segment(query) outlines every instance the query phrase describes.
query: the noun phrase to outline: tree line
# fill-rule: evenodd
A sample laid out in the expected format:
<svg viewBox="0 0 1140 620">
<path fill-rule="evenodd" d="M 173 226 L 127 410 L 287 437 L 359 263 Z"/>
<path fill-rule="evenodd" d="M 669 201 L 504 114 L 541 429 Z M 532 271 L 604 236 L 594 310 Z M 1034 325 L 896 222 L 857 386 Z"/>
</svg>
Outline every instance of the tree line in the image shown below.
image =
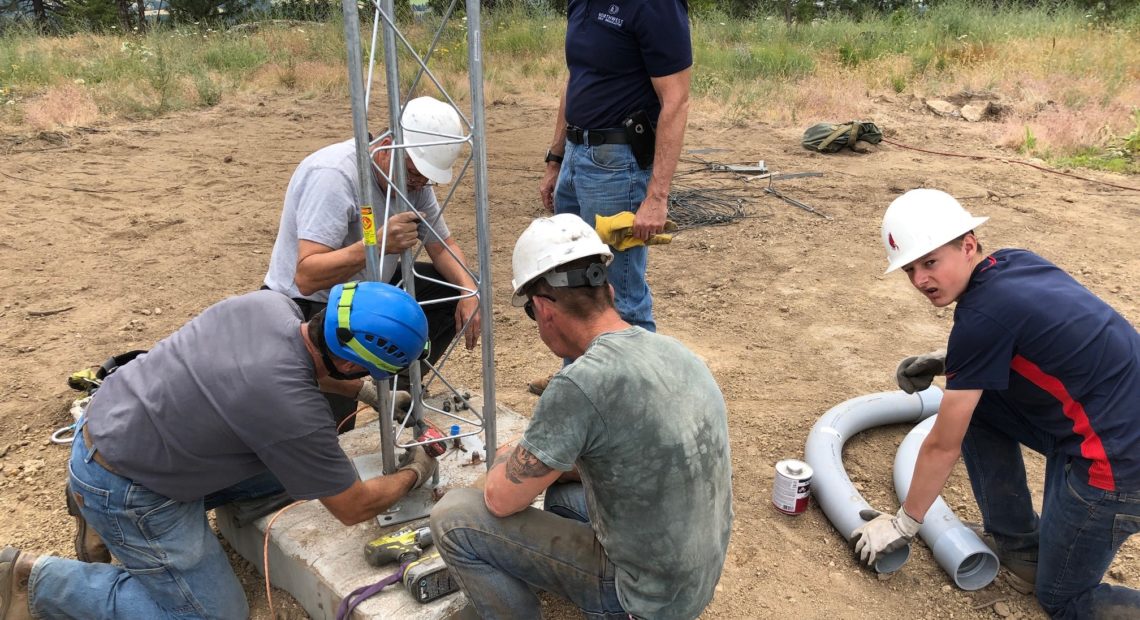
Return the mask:
<svg viewBox="0 0 1140 620">
<path fill-rule="evenodd" d="M 145 31 L 148 25 L 161 22 L 227 24 L 266 18 L 324 20 L 341 11 L 340 0 L 0 0 L 0 25 L 25 24 L 47 33 L 121 29 L 126 32 Z M 933 7 L 949 3 L 973 5 L 985 10 L 1026 8 L 1045 9 L 1078 7 L 1101 19 L 1109 19 L 1135 6 L 1136 0 L 688 0 L 690 13 L 697 16 L 714 14 L 734 18 L 778 17 L 789 23 L 805 23 L 815 19 L 840 17 L 852 19 L 871 18 L 902 11 L 909 11 L 921 14 Z M 502 8 L 564 15 L 566 0 L 483 0 L 480 5 L 489 10 Z M 450 0 L 430 0 L 434 9 L 440 13 L 450 4 Z M 409 15 L 408 0 L 395 0 L 398 13 Z M 368 10 L 368 2 L 360 1 L 362 10 Z M 458 9 L 462 14 L 465 2 L 459 2 Z"/>
</svg>

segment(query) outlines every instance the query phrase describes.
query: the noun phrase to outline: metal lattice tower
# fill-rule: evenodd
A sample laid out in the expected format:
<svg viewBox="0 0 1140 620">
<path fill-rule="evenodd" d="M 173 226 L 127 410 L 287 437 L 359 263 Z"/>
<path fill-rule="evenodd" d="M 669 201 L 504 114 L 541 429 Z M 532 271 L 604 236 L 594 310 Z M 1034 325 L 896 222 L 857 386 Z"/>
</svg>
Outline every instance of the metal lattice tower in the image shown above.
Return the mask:
<svg viewBox="0 0 1140 620">
<path fill-rule="evenodd" d="M 456 196 L 461 181 L 468 173 L 473 174 L 473 200 L 476 219 L 478 274 L 467 272 L 477 284 L 475 291 L 436 279 L 430 282 L 455 289 L 454 296 L 420 305 L 448 302 L 477 295 L 481 317 L 482 409 L 471 406 L 461 389 L 447 379 L 445 372 L 448 359 L 471 325 L 469 320 L 424 378 L 417 363 L 409 369 L 409 383 L 413 398 L 412 412 L 401 423 L 394 422 L 395 404 L 386 389 L 379 417 L 383 474 L 396 470 L 395 449 L 421 445 L 416 440 L 424 426 L 425 411 L 462 425 L 461 436 L 484 434 L 487 457 L 496 453 L 495 395 L 491 295 L 490 233 L 487 195 L 480 3 L 476 0 L 466 0 L 466 31 L 470 111 L 466 114 L 428 66 L 459 0 L 452 0 L 441 16 L 430 43 L 421 53 L 400 30 L 395 18 L 394 0 L 369 0 L 373 15 L 367 74 L 363 65 L 357 0 L 342 0 L 358 173 L 361 179 L 357 199 L 362 208 L 361 220 L 366 256 L 366 278 L 379 281 L 388 219 L 392 214 L 417 210 L 406 194 L 404 130 L 399 121 L 405 104 L 425 78 L 435 90 L 427 93 L 451 105 L 459 113 L 464 135 L 434 134 L 438 141 L 418 145 L 469 144 L 469 153 L 440 203 L 444 214 Z M 391 163 L 388 170 L 380 170 L 369 155 L 369 116 L 370 90 L 378 56 L 382 62 L 386 86 L 391 146 Z M 394 524 L 428 514 L 432 502 L 412 495 L 391 509 L 388 517 L 378 517 L 382 524 Z M 424 403 L 421 385 L 459 398 L 470 407 L 448 411 Z M 415 254 L 409 249 L 401 254 L 402 286 L 414 296 L 417 283 L 428 279 L 415 271 Z M 399 59 L 411 60 L 416 72 L 406 92 L 400 92 Z M 387 190 L 377 197 L 377 185 L 370 181 L 373 168 L 387 183 Z M 433 226 L 427 240 L 443 241 Z M 417 212 L 420 223 L 433 224 Z M 383 46 L 377 46 L 378 34 Z"/>
</svg>

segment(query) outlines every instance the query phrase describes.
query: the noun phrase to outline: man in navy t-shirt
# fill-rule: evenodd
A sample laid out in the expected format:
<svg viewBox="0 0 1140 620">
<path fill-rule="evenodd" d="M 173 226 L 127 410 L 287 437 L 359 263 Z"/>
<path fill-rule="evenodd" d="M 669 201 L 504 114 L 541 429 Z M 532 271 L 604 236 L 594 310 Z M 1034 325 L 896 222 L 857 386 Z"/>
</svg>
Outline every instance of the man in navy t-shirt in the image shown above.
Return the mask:
<svg viewBox="0 0 1140 620">
<path fill-rule="evenodd" d="M 596 215 L 609 216 L 628 211 L 635 214 L 632 234 L 643 241 L 664 230 L 668 208 L 668 194 L 681 149 L 687 117 L 692 57 L 687 7 L 685 0 L 607 0 L 603 2 L 568 0 L 568 21 L 565 47 L 569 76 L 556 117 L 554 136 L 545 159 L 547 167 L 539 189 L 546 210 L 577 215 L 594 227 Z M 629 323 L 655 332 L 651 293 L 646 282 L 647 248 L 643 244 L 623 251 L 615 251 L 609 274 L 619 315 Z M 630 133 L 624 128 L 627 120 L 640 118 L 643 140 L 633 138 L 653 148 L 647 159 L 644 151 L 631 144 Z M 540 394 L 548 380 L 532 382 L 531 390 Z M 642 151 L 641 163 L 634 154 Z"/>
<path fill-rule="evenodd" d="M 1061 269 L 1029 251 L 1010 249 L 986 255 L 972 230 L 988 218 L 974 218 L 946 193 L 920 188 L 895 199 L 884 216 L 882 234 L 890 262 L 888 272 L 903 268 L 913 285 L 938 308 L 957 302 L 947 350 L 905 359 L 897 372 L 900 387 L 909 392 L 928 387 L 936 374 L 946 375 L 946 389 L 936 423 L 919 452 L 908 497 L 896 516 L 879 515 L 856 531 L 858 551 L 866 562 L 909 542 L 962 454 L 984 522 L 1014 588 L 1035 594 L 1041 606 L 1055 618 L 1140 618 L 1140 591 L 1100 582 L 1122 542 L 1140 529 L 1140 335 L 1128 321 Z M 1046 456 L 1044 503 L 1039 516 L 1033 509 L 1021 454 L 1022 444 Z"/>
</svg>

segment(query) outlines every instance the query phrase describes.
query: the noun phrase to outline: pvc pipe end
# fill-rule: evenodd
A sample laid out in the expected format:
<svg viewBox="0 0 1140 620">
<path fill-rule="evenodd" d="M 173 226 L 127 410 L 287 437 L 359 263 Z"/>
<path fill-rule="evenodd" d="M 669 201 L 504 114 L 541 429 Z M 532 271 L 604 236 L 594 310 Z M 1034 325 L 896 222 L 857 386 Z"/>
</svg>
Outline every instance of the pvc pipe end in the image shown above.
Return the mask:
<svg viewBox="0 0 1140 620">
<path fill-rule="evenodd" d="M 963 560 L 955 572 L 954 579 L 957 586 L 965 591 L 976 591 L 989 585 L 996 577 L 999 567 L 999 560 L 991 553 L 976 553 L 968 556 Z"/>
<path fill-rule="evenodd" d="M 960 588 L 967 591 L 974 591 L 986 587 L 996 578 L 1000 564 L 997 557 L 977 536 L 974 532 L 960 525 L 955 528 L 947 530 L 936 540 L 932 550 L 943 569 L 954 578 L 955 584 Z"/>
<path fill-rule="evenodd" d="M 896 572 L 905 564 L 909 557 L 910 553 L 910 547 L 908 545 L 881 557 L 876 561 L 873 567 L 877 574 L 888 574 Z"/>
</svg>

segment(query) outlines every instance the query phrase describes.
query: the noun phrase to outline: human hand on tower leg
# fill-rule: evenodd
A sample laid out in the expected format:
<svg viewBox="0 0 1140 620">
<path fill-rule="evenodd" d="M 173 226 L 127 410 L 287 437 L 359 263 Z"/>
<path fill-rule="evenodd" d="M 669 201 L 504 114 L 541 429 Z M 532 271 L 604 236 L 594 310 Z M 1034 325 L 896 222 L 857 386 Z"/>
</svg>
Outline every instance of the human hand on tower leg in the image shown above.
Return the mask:
<svg viewBox="0 0 1140 620">
<path fill-rule="evenodd" d="M 397 254 L 415 246 L 418 240 L 417 217 L 415 213 L 409 211 L 392 215 L 387 222 L 387 227 L 385 247 L 385 254 Z"/>
<path fill-rule="evenodd" d="M 400 457 L 398 471 L 403 470 L 410 470 L 416 473 L 417 477 L 416 483 L 411 487 L 414 489 L 421 487 L 435 472 L 437 467 L 437 461 L 426 452 L 422 446 L 414 446 L 405 451 Z"/>
</svg>

